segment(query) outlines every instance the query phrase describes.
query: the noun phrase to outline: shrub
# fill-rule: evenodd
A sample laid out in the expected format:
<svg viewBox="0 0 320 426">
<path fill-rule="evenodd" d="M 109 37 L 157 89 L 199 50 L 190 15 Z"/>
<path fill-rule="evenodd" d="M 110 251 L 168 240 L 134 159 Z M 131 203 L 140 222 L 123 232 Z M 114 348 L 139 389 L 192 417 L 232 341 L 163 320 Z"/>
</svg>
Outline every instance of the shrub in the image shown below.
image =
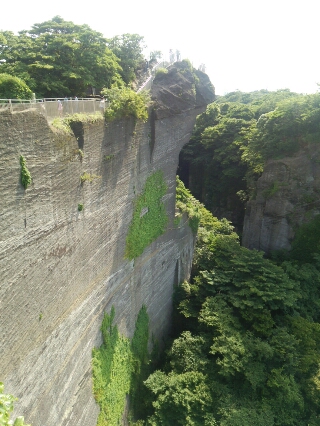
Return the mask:
<svg viewBox="0 0 320 426">
<path fill-rule="evenodd" d="M 82 184 L 86 181 L 91 182 L 95 179 L 101 178 L 102 177 L 94 174 L 92 174 L 85 172 L 80 176 L 80 179 Z"/>
<path fill-rule="evenodd" d="M 117 88 L 116 87 L 109 89 L 104 89 L 102 92 L 103 95 L 107 97 L 109 104 L 105 111 L 105 118 L 109 121 L 125 117 L 132 117 L 143 121 L 147 121 L 148 117 L 148 112 L 147 108 L 150 97 L 148 92 L 137 93 L 132 90 L 128 88 Z"/>
<path fill-rule="evenodd" d="M 24 81 L 17 77 L 12 76 L 8 74 L 2 73 L 0 76 L 0 98 L 5 99 L 32 99 L 32 92 L 29 88 Z"/>
<path fill-rule="evenodd" d="M 189 225 L 194 233 L 197 232 L 201 216 L 201 208 L 202 206 L 200 202 L 194 198 L 188 189 L 184 185 L 177 175 L 176 180 L 176 207 L 179 209 L 180 213 L 186 212 L 188 216 L 189 221 Z M 175 221 L 178 222 L 178 220 Z"/>
<path fill-rule="evenodd" d="M 155 77 L 158 77 L 164 75 L 168 73 L 168 69 L 160 67 L 160 69 L 159 67 L 156 71 Z"/>
<path fill-rule="evenodd" d="M 25 158 L 21 155 L 20 156 L 21 174 L 21 182 L 25 189 L 27 189 L 28 185 L 30 184 L 32 180 L 31 175 L 28 169 L 27 170 L 26 162 Z"/>
</svg>

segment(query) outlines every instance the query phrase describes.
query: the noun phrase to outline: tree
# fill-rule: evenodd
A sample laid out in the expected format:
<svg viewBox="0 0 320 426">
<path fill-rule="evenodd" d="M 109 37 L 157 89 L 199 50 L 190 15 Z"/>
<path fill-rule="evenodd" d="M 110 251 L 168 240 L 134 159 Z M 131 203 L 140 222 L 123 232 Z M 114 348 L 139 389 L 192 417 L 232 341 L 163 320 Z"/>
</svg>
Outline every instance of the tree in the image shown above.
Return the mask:
<svg viewBox="0 0 320 426">
<path fill-rule="evenodd" d="M 236 192 L 246 190 L 246 183 L 244 179 L 248 168 L 247 164 L 242 161 L 242 149 L 246 144 L 245 131 L 250 128 L 254 119 L 254 112 L 250 106 L 237 103 L 214 103 L 209 105 L 204 113 L 197 117 L 196 125 L 189 144 L 183 149 L 180 158 L 180 168 L 179 173 L 188 187 L 188 177 L 184 177 L 184 170 L 189 172 L 191 184 L 190 189 L 194 195 L 219 217 L 223 217 L 231 210 L 239 213 L 231 219 L 239 226 L 242 222 L 244 213 L 243 205 Z"/>
<path fill-rule="evenodd" d="M 136 72 L 143 62 L 144 64 L 144 59 L 142 53 L 143 49 L 147 46 L 144 45 L 144 38 L 137 34 L 127 34 L 129 33 L 114 37 L 108 41 L 108 46 L 112 51 L 120 60 L 120 64 L 122 69 L 120 73 L 124 81 L 128 84 L 135 79 Z"/>
<path fill-rule="evenodd" d="M 152 391 L 156 398 L 153 404 L 155 409 L 155 414 L 149 419 L 147 424 L 154 426 L 170 426 L 174 425 L 189 426 L 201 426 L 205 425 L 204 420 L 211 405 L 211 398 L 208 385 L 206 384 L 205 377 L 202 373 L 196 372 L 187 372 L 180 374 L 170 373 L 167 375 L 159 371 L 157 371 L 149 377 L 145 383 L 148 388 Z"/>
<path fill-rule="evenodd" d="M 59 96 L 84 95 L 89 87 L 94 87 L 99 91 L 103 87 L 111 87 L 112 83 L 120 78 L 121 68 L 116 57 L 106 46 L 107 41 L 103 36 L 86 25 L 76 25 L 72 22 L 63 20 L 60 16 L 56 16 L 52 20 L 33 25 L 30 31 L 21 31 L 17 37 L 10 32 L 0 32 L 0 57 L 1 61 L 0 70 L 23 78 L 34 92 L 39 96 L 50 97 Z"/>
<path fill-rule="evenodd" d="M 170 417 L 175 424 L 237 426 L 259 425 L 276 426 L 319 425 L 320 399 L 319 374 L 320 344 L 320 324 L 314 321 L 318 318 L 317 300 L 312 310 L 307 308 L 312 297 L 318 297 L 318 292 L 312 289 L 316 284 L 314 280 L 318 276 L 312 267 L 304 270 L 294 264 L 291 268 L 287 260 L 282 267 L 265 258 L 262 253 L 241 247 L 231 228 L 210 219 L 206 210 L 205 218 L 201 219 L 191 280 L 180 287 L 178 293 L 178 309 L 183 316 L 184 331 L 173 342 L 163 371 L 158 371 L 148 378 L 146 385 L 154 394 L 154 414 L 147 423 L 154 426 L 170 425 Z"/>
</svg>

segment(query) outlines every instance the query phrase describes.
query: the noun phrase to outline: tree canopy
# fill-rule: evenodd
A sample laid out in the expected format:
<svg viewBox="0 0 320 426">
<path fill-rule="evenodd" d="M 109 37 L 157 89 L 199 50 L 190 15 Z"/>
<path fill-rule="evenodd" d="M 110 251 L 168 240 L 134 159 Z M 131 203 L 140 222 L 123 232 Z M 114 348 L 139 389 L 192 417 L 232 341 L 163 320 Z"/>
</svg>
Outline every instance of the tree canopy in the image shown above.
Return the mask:
<svg viewBox="0 0 320 426">
<path fill-rule="evenodd" d="M 121 70 L 120 73 L 125 83 L 127 84 L 134 80 L 137 71 L 140 66 L 144 63 L 143 59 L 142 50 L 146 47 L 144 43 L 144 38 L 137 34 L 129 34 L 127 33 L 122 35 L 113 37 L 112 39 L 108 40 L 108 46 L 120 61 Z"/>
<path fill-rule="evenodd" d="M 244 209 L 243 203 L 254 193 L 255 182 L 260 175 L 266 162 L 271 159 L 278 159 L 284 156 L 293 154 L 299 150 L 319 141 L 320 137 L 320 94 L 304 95 L 293 93 L 288 90 L 280 90 L 275 92 L 259 91 L 249 93 L 233 92 L 223 97 L 218 97 L 216 101 L 208 106 L 205 112 L 198 116 L 190 142 L 183 149 L 180 156 L 179 174 L 196 198 L 203 202 L 209 210 L 219 217 L 228 217 L 240 230 L 242 224 Z"/>
<path fill-rule="evenodd" d="M 100 33 L 93 30 L 87 25 L 77 25 L 72 22 L 63 20 L 60 16 L 56 16 L 51 20 L 41 23 L 34 24 L 30 30 L 20 32 L 16 35 L 9 31 L 0 31 L 0 72 L 9 74 L 23 79 L 26 83 L 37 96 L 46 97 L 85 95 L 88 88 L 93 87 L 99 91 L 103 88 L 109 88 L 114 84 L 124 81 L 128 84 L 134 77 L 134 72 L 141 57 L 141 45 L 143 38 L 137 35 L 125 34 L 108 41 Z"/>
<path fill-rule="evenodd" d="M 318 425 L 320 420 L 320 380 L 319 371 L 320 349 L 320 328 L 318 310 L 312 300 L 320 301 L 320 270 L 316 264 L 297 267 L 294 261 L 277 264 L 263 257 L 263 253 L 242 248 L 229 223 L 217 221 L 202 207 L 203 215 L 200 224 L 191 280 L 182 284 L 177 293 L 177 306 L 181 316 L 180 324 L 181 328 L 180 335 L 172 342 L 164 368 L 150 375 L 145 384 L 153 395 L 154 414 L 145 422 L 149 425 L 159 426 L 175 424 L 198 426 L 208 425 L 225 426 L 245 426 L 252 425 L 279 426 Z"/>
</svg>

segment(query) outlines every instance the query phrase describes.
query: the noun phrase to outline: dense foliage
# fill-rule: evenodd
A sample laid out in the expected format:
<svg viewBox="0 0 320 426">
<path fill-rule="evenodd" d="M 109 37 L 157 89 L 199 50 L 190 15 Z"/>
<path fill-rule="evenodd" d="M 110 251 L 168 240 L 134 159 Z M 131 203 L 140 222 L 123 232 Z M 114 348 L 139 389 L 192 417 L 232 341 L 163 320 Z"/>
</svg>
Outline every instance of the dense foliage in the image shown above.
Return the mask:
<svg viewBox="0 0 320 426">
<path fill-rule="evenodd" d="M 108 41 L 108 46 L 120 61 L 121 70 L 120 73 L 125 83 L 130 83 L 135 77 L 137 70 L 141 67 L 144 62 L 144 58 L 142 54 L 143 49 L 146 47 L 144 43 L 144 38 L 137 34 L 122 34 L 124 35 L 114 37 Z"/>
<path fill-rule="evenodd" d="M 299 95 L 286 90 L 280 90 L 276 92 L 261 91 L 249 93 L 235 92 L 219 98 L 213 103 L 209 105 L 204 113 L 197 117 L 196 125 L 190 143 L 184 147 L 180 156 L 179 175 L 194 196 L 204 203 L 207 208 L 219 217 L 227 216 L 237 225 L 241 225 L 244 210 L 242 202 L 248 199 L 253 193 L 254 183 L 261 173 L 267 160 L 280 158 L 286 155 L 291 155 L 296 151 L 320 140 L 320 94 L 308 95 Z"/>
<path fill-rule="evenodd" d="M 200 212 L 201 206 L 198 200 L 195 199 L 190 192 L 185 186 L 181 180 L 177 176 L 176 181 L 176 206 L 179 211 L 179 214 L 176 214 L 176 222 L 180 221 L 183 213 L 187 213 L 190 227 L 196 233 L 198 229 L 200 218 Z"/>
<path fill-rule="evenodd" d="M 154 426 L 184 425 L 201 426 L 205 425 L 234 426 L 287 426 L 317 426 L 320 422 L 320 332 L 319 315 L 320 293 L 320 262 L 299 264 L 293 259 L 278 264 L 263 257 L 262 253 L 241 247 L 237 236 L 228 222 L 214 219 L 208 211 L 202 208 L 203 215 L 200 224 L 191 281 L 184 283 L 178 290 L 178 308 L 181 317 L 179 322 L 182 327 L 179 337 L 175 339 L 168 353 L 168 360 L 162 371 L 157 371 L 149 377 L 145 383 L 154 396 L 154 413 L 145 423 Z"/>
<path fill-rule="evenodd" d="M 92 358 L 93 380 L 93 390 L 95 398 L 100 407 L 100 412 L 96 426 L 113 425 L 117 425 L 122 417 L 125 406 L 125 396 L 130 392 L 130 380 L 133 369 L 130 347 L 130 340 L 120 335 L 117 328 L 113 323 L 115 313 L 113 309 L 111 315 L 105 314 L 102 324 L 101 329 L 103 337 L 103 345 L 99 348 L 93 349 Z"/>
<path fill-rule="evenodd" d="M 9 31 L 0 31 L 0 72 L 9 74 L 23 79 L 37 97 L 84 96 L 89 89 L 92 93 L 94 88 L 98 92 L 103 88 L 128 83 L 134 79 L 137 65 L 142 58 L 142 36 L 126 34 L 110 40 L 105 39 L 102 34 L 93 30 L 88 25 L 77 25 L 56 15 L 52 20 L 36 24 L 28 31 L 21 31 L 16 35 Z"/>
</svg>

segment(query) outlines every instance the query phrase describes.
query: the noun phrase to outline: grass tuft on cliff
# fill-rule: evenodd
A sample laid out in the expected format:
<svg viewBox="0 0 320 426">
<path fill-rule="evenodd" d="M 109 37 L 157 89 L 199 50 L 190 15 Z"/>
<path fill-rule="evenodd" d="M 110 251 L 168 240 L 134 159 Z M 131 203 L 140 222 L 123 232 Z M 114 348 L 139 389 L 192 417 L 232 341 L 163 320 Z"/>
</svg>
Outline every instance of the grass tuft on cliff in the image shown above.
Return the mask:
<svg viewBox="0 0 320 426">
<path fill-rule="evenodd" d="M 64 117 L 56 117 L 51 123 L 51 125 L 56 131 L 71 134 L 73 133 L 71 127 L 72 123 L 95 123 L 103 120 L 103 115 L 99 112 L 95 112 L 97 113 L 91 114 L 78 113 Z"/>
</svg>

